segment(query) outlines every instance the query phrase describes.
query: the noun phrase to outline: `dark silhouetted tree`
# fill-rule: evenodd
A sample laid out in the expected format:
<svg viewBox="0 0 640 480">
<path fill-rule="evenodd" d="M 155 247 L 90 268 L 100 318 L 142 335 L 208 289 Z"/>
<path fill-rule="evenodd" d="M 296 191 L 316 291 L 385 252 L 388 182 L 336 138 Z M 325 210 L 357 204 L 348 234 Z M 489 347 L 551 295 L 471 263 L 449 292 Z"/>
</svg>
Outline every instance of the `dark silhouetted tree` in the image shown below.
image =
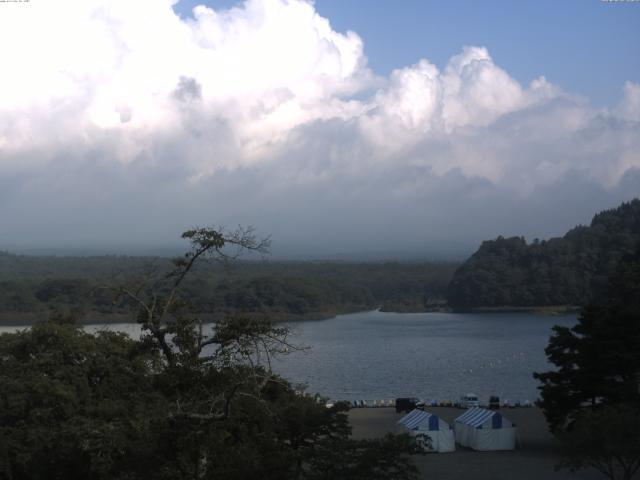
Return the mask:
<svg viewBox="0 0 640 480">
<path fill-rule="evenodd" d="M 64 318 L 55 318 L 25 331 L 0 335 L 0 476 L 3 480 L 52 479 L 236 479 L 261 478 L 265 480 L 334 478 L 339 479 L 416 479 L 417 471 L 408 455 L 418 451 L 407 435 L 367 441 L 351 440 L 345 403 L 327 408 L 322 398 L 296 392 L 289 383 L 271 371 L 271 356 L 294 350 L 285 327 L 239 315 L 230 316 L 211 327 L 192 314 L 179 288 L 200 261 L 208 257 L 225 262 L 245 250 L 264 252 L 268 242 L 257 240 L 250 229 L 230 233 L 209 229 L 193 229 L 182 236 L 191 242 L 190 252 L 175 261 L 175 268 L 168 273 L 150 273 L 143 282 L 111 289 L 132 304 L 144 334 L 138 342 L 118 333 L 102 332 L 92 336 Z"/>
<path fill-rule="evenodd" d="M 635 253 L 624 258 L 610 281 L 607 300 L 599 305 L 591 305 L 583 309 L 577 324 L 573 328 L 557 327 L 546 350 L 548 358 L 558 368 L 553 371 L 533 374 L 540 382 L 541 399 L 538 404 L 543 410 L 551 429 L 567 446 L 568 458 L 562 465 L 573 468 L 589 465 L 596 467 L 611 478 L 629 479 L 638 468 L 640 460 L 638 425 L 640 414 L 640 248 Z"/>
</svg>

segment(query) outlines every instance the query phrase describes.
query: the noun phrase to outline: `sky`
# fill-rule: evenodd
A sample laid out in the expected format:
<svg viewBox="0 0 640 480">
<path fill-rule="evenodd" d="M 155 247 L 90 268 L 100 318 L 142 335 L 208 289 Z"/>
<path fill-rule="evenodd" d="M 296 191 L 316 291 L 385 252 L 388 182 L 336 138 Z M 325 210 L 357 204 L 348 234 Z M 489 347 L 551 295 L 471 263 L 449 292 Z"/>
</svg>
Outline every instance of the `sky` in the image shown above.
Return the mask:
<svg viewBox="0 0 640 480">
<path fill-rule="evenodd" d="M 32 0 L 28 2 L 0 2 L 0 248 L 23 252 L 50 249 L 141 250 L 179 245 L 179 233 L 193 226 L 254 225 L 259 234 L 272 236 L 275 256 L 302 258 L 444 258 L 469 254 L 482 239 L 523 234 L 527 239 L 555 237 L 575 225 L 587 223 L 596 212 L 640 196 L 640 2 L 585 0 L 520 2 L 500 1 L 465 2 L 317 0 L 177 1 L 165 0 Z"/>
</svg>

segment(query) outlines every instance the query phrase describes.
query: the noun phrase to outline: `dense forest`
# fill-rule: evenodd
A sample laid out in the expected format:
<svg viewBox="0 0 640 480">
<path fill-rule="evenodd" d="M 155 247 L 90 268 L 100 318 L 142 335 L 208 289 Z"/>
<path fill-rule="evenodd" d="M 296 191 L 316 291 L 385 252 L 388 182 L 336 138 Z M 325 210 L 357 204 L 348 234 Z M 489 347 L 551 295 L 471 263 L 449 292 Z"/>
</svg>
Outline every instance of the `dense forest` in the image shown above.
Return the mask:
<svg viewBox="0 0 640 480">
<path fill-rule="evenodd" d="M 589 226 L 577 226 L 561 237 L 542 241 L 536 240 L 529 244 L 522 237 L 502 238 L 483 242 L 479 249 L 456 271 L 448 289 L 448 302 L 453 308 L 500 307 L 508 306 L 519 307 L 572 305 L 579 306 L 599 301 L 606 291 L 607 280 L 623 257 L 632 253 L 640 243 L 640 200 L 635 199 L 616 208 L 596 214 Z"/>
<path fill-rule="evenodd" d="M 213 263 L 199 265 L 184 284 L 181 294 L 195 312 L 217 318 L 229 313 L 245 313 L 276 320 L 286 320 L 327 317 L 335 314 L 380 307 L 388 311 L 422 311 L 441 307 L 445 300 L 447 285 L 458 265 L 454 263 L 435 263 L 429 262 L 407 263 L 386 262 L 376 263 L 322 262 L 277 262 L 255 260 L 235 262 L 229 266 Z M 115 299 L 110 287 L 126 284 L 145 283 L 150 276 L 157 276 L 169 271 L 173 265 L 170 258 L 158 257 L 103 256 L 79 257 L 27 256 L 0 253 L 0 324 L 16 324 L 31 323 L 54 311 L 71 313 L 85 322 L 129 321 L 130 306 L 127 299 Z"/>
<path fill-rule="evenodd" d="M 221 318 L 226 314 L 242 313 L 277 321 L 328 317 L 340 313 L 376 308 L 386 311 L 417 312 L 451 307 L 455 309 L 563 306 L 580 306 L 597 301 L 604 293 L 607 279 L 622 257 L 632 252 L 640 242 L 640 199 L 594 215 L 590 226 L 576 226 L 562 237 L 528 243 L 523 237 L 503 238 L 487 241 L 462 265 L 451 262 L 294 262 L 259 260 L 238 261 L 229 266 L 214 262 L 199 265 L 184 284 L 180 293 L 192 310 L 209 319 Z M 149 278 L 162 275 L 174 266 L 169 257 L 116 256 L 112 255 L 80 257 L 29 256 L 0 252 L 0 324 L 29 324 L 55 312 L 71 313 L 85 323 L 130 321 L 131 300 L 113 297 L 113 287 L 148 283 Z"/>
</svg>

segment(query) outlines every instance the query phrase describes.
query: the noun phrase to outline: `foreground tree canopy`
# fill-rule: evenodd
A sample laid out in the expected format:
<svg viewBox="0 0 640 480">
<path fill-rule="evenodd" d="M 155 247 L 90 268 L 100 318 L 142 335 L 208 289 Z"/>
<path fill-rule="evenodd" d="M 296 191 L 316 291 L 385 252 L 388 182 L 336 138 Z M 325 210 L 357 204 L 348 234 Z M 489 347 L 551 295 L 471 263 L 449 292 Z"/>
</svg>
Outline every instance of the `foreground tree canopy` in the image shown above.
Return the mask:
<svg viewBox="0 0 640 480">
<path fill-rule="evenodd" d="M 557 326 L 546 350 L 549 359 L 558 369 L 533 375 L 541 382 L 541 405 L 552 430 L 563 442 L 566 448 L 566 459 L 563 465 L 572 469 L 590 466 L 599 470 L 611 479 L 631 479 L 640 466 L 640 368 L 640 248 L 634 254 L 624 257 L 610 281 L 607 300 L 584 308 L 576 325 L 571 328 Z"/>
<path fill-rule="evenodd" d="M 281 479 L 351 479 L 416 478 L 417 472 L 407 454 L 416 453 L 416 447 L 407 436 L 389 436 L 380 440 L 352 441 L 344 404 L 327 408 L 321 398 L 295 391 L 292 385 L 269 370 L 272 356 L 296 348 L 287 341 L 287 329 L 238 315 L 221 321 L 210 332 L 188 309 L 178 289 L 196 263 L 208 256 L 225 261 L 244 249 L 263 251 L 267 244 L 256 239 L 250 231 L 226 232 L 201 228 L 183 234 L 193 247 L 185 256 L 176 260 L 174 271 L 158 276 L 151 275 L 142 282 L 113 289 L 116 296 L 125 296 L 137 306 L 136 314 L 145 335 L 138 341 L 124 335 L 106 331 L 91 335 L 62 315 L 29 329 L 0 337 L 0 478 L 13 480 L 89 478 L 94 479 L 241 479 L 248 478 Z"/>
</svg>

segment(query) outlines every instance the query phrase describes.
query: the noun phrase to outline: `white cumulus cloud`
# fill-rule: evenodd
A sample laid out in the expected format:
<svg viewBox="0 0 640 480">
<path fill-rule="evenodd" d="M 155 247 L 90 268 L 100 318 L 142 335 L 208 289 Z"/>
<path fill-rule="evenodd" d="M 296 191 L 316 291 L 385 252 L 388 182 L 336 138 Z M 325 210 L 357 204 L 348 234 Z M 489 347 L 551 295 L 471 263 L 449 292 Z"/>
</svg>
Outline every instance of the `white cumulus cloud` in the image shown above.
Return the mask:
<svg viewBox="0 0 640 480">
<path fill-rule="evenodd" d="M 640 168 L 640 84 L 627 82 L 619 105 L 599 110 L 541 76 L 522 86 L 480 46 L 465 46 L 440 68 L 425 57 L 382 78 L 368 67 L 364 40 L 354 32 L 338 32 L 306 0 L 247 0 L 228 10 L 197 6 L 191 18 L 179 18 L 170 0 L 33 0 L 27 4 L 5 3 L 0 16 L 0 212 L 7 217 L 0 241 L 30 232 L 36 218 L 59 221 L 62 214 L 70 226 L 78 217 L 91 224 L 95 211 L 110 216 L 109 209 L 128 204 L 136 211 L 129 224 L 149 226 L 139 220 L 150 207 L 173 212 L 177 218 L 196 223 L 208 214 L 232 219 L 247 212 L 248 217 L 284 225 L 288 214 L 300 228 L 322 230 L 337 219 L 345 226 L 361 220 L 360 231 L 375 231 L 380 220 L 370 209 L 395 218 L 396 227 L 423 232 L 408 212 L 446 224 L 446 216 L 434 213 L 442 205 L 457 205 L 460 212 L 499 202 L 540 206 L 551 191 L 600 192 L 586 197 L 617 200 L 640 193 L 631 180 Z M 567 188 L 567 179 L 576 179 L 583 190 Z M 109 222 L 105 227 L 93 224 L 95 232 L 114 231 Z"/>
</svg>

